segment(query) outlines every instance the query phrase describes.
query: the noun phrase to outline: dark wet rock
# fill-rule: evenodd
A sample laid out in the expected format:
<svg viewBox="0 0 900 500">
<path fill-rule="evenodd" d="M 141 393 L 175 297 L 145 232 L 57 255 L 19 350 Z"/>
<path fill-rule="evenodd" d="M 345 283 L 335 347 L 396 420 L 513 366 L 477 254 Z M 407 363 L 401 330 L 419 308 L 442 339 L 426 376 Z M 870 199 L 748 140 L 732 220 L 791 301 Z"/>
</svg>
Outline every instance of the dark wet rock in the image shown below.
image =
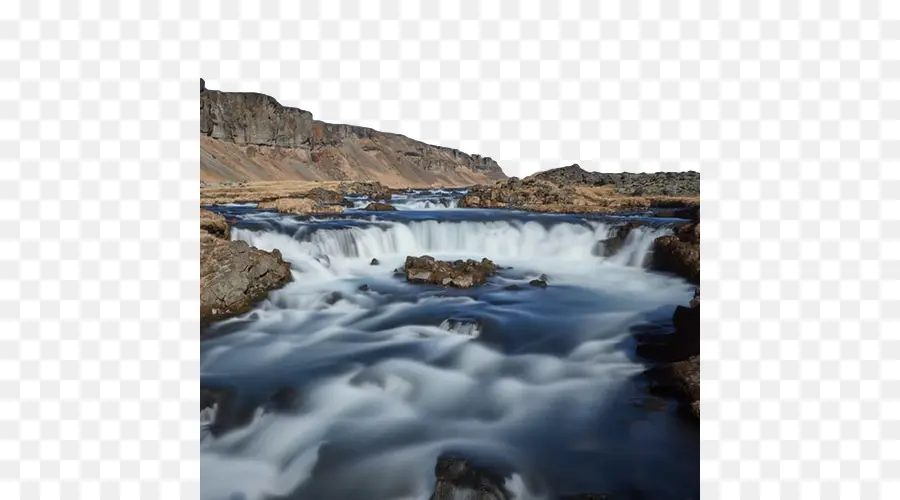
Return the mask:
<svg viewBox="0 0 900 500">
<path fill-rule="evenodd" d="M 699 222 L 686 224 L 678 228 L 675 234 L 658 238 L 654 241 L 653 250 L 652 266 L 655 270 L 673 273 L 682 277 L 693 283 L 699 283 L 700 275 L 700 241 Z"/>
<path fill-rule="evenodd" d="M 685 207 L 654 207 L 652 211 L 655 217 L 660 217 L 684 219 L 695 221 L 699 221 L 700 209 L 699 204 Z"/>
<path fill-rule="evenodd" d="M 530 285 L 534 287 L 546 288 L 548 286 L 546 281 L 544 280 L 538 279 L 534 279 L 529 282 Z"/>
<path fill-rule="evenodd" d="M 363 210 L 370 211 L 395 211 L 396 209 L 394 206 L 388 203 L 374 202 L 367 205 Z"/>
<path fill-rule="evenodd" d="M 515 291 L 522 290 L 522 287 L 516 284 L 512 284 L 504 287 L 505 290 Z"/>
<path fill-rule="evenodd" d="M 361 291 L 366 292 L 370 291 L 370 288 L 368 284 L 363 284 L 358 287 L 358 290 Z"/>
<path fill-rule="evenodd" d="M 377 258 L 373 258 L 370 262 L 370 265 L 375 266 L 381 265 Z"/>
<path fill-rule="evenodd" d="M 459 260 L 451 262 L 437 260 L 430 256 L 426 255 L 420 257 L 408 256 L 405 263 L 404 271 L 408 282 L 415 283 L 433 284 L 446 287 L 469 288 L 486 283 L 488 277 L 496 273 L 496 267 L 491 260 L 485 258 L 480 261 L 470 260 Z"/>
<path fill-rule="evenodd" d="M 339 192 L 317 187 L 309 191 L 305 196 L 305 197 L 313 200 L 320 204 L 341 204 L 344 200 L 343 195 Z"/>
<path fill-rule="evenodd" d="M 284 386 L 277 389 L 263 401 L 239 398 L 235 391 L 227 388 L 209 387 L 201 387 L 201 411 L 213 411 L 214 417 L 209 430 L 215 437 L 226 433 L 249 425 L 260 410 L 264 413 L 287 413 L 295 411 L 300 405 L 301 400 L 298 392 L 292 387 Z"/>
<path fill-rule="evenodd" d="M 700 380 L 700 369 L 699 356 L 693 356 L 688 359 L 658 366 L 648 370 L 647 375 L 651 381 L 651 391 L 656 394 L 673 397 L 679 401 L 683 413 L 699 418 Z"/>
<path fill-rule="evenodd" d="M 504 486 L 505 478 L 489 469 L 477 466 L 467 459 L 443 457 L 439 459 L 435 469 L 436 485 L 430 500 L 512 500 L 512 494 Z"/>
<path fill-rule="evenodd" d="M 664 340 L 640 343 L 638 347 L 638 354 L 646 358 L 670 362 L 652 368 L 646 373 L 651 381 L 651 391 L 657 394 L 673 397 L 679 401 L 683 413 L 699 419 L 700 377 L 699 355 L 700 351 L 700 319 L 699 286 L 689 307 L 678 306 L 673 316 L 674 333 L 666 336 Z"/>
<path fill-rule="evenodd" d="M 300 403 L 299 393 L 292 387 L 284 386 L 276 390 L 269 398 L 263 407 L 267 413 L 278 413 L 295 411 L 299 407 Z"/>
<path fill-rule="evenodd" d="M 604 257 L 609 257 L 615 255 L 621 250 L 632 230 L 642 226 L 642 223 L 635 221 L 630 221 L 624 224 L 615 226 L 610 229 L 608 233 L 607 239 L 600 241 L 598 247 L 602 250 L 598 253 Z"/>
<path fill-rule="evenodd" d="M 340 292 L 335 291 L 329 293 L 323 297 L 323 302 L 328 305 L 333 305 L 344 298 Z"/>
<path fill-rule="evenodd" d="M 593 494 L 589 493 L 585 494 L 567 495 L 559 498 L 559 500 L 613 500 L 613 497 L 605 494 Z"/>
<path fill-rule="evenodd" d="M 277 249 L 270 252 L 257 249 L 242 241 L 228 241 L 201 230 L 200 254 L 201 266 L 200 289 L 200 317 L 203 324 L 242 314 L 252 309 L 255 304 L 266 297 L 269 291 L 282 287 L 292 280 L 290 265 L 285 262 Z"/>
</svg>

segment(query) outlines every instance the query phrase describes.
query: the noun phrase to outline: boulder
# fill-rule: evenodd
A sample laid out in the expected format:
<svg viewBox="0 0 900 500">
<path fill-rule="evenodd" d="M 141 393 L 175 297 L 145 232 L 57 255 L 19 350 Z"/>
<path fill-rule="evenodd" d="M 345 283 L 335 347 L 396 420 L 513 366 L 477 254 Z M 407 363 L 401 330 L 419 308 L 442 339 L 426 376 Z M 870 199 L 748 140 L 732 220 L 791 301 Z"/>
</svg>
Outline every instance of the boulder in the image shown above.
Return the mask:
<svg viewBox="0 0 900 500">
<path fill-rule="evenodd" d="M 485 258 L 480 261 L 470 260 L 459 260 L 451 262 L 437 260 L 427 255 L 420 257 L 408 256 L 405 263 L 404 272 L 408 281 L 412 283 L 419 283 L 432 284 L 446 287 L 467 288 L 486 283 L 488 277 L 494 274 L 497 268 L 491 260 Z"/>
<path fill-rule="evenodd" d="M 200 226 L 201 230 L 206 232 L 213 236 L 226 240 L 230 240 L 230 227 L 224 216 L 206 209 L 200 209 Z"/>
<path fill-rule="evenodd" d="M 371 267 L 372 266 L 376 266 L 380 265 L 380 263 L 377 258 L 373 258 L 370 262 Z"/>
<path fill-rule="evenodd" d="M 397 209 L 393 205 L 386 203 L 377 202 L 373 202 L 368 204 L 363 210 L 370 211 L 394 211 Z"/>
<path fill-rule="evenodd" d="M 545 288 L 548 286 L 546 281 L 541 279 L 534 279 L 529 282 L 530 285 L 534 287 Z"/>
<path fill-rule="evenodd" d="M 274 210 L 282 213 L 300 215 L 339 214 L 343 212 L 342 206 L 322 205 L 311 199 L 307 198 L 281 198 L 273 200 L 265 201 L 258 204 L 259 210 Z"/>
<path fill-rule="evenodd" d="M 699 283 L 700 277 L 700 243 L 699 222 L 682 225 L 674 235 L 665 236 L 655 239 L 653 246 L 652 268 L 659 271 L 669 272 L 681 276 L 693 283 Z"/>
<path fill-rule="evenodd" d="M 459 458 L 444 457 L 439 459 L 435 469 L 435 488 L 430 500 L 512 500 L 513 496 L 505 487 L 505 481 L 504 477 L 489 470 L 475 465 L 467 459 Z"/>
<path fill-rule="evenodd" d="M 268 252 L 254 248 L 242 241 L 228 241 L 201 230 L 200 254 L 201 266 L 200 295 L 200 309 L 201 325 L 248 312 L 258 302 L 266 297 L 269 291 L 279 288 L 291 281 L 290 265 L 284 261 L 278 249 Z"/>
<path fill-rule="evenodd" d="M 344 196 L 339 192 L 317 187 L 310 190 L 305 196 L 305 197 L 314 201 L 321 205 L 326 204 L 342 204 L 344 201 Z"/>
</svg>

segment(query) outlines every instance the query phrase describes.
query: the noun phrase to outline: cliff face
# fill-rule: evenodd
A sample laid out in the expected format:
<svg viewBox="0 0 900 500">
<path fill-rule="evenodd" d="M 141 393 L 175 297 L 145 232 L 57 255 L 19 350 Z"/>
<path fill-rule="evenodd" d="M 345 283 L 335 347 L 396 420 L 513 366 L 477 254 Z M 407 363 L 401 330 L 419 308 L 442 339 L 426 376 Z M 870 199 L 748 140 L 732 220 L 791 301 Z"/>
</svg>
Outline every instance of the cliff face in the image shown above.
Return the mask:
<svg viewBox="0 0 900 500">
<path fill-rule="evenodd" d="M 426 144 L 401 135 L 385 133 L 368 128 L 317 121 L 308 111 L 282 106 L 272 97 L 256 93 L 230 93 L 205 89 L 205 82 L 201 79 L 200 101 L 201 163 L 201 181 L 279 180 L 374 180 L 390 186 L 461 186 L 492 182 L 506 177 L 496 162 L 490 158 L 467 154 L 454 149 Z"/>
</svg>

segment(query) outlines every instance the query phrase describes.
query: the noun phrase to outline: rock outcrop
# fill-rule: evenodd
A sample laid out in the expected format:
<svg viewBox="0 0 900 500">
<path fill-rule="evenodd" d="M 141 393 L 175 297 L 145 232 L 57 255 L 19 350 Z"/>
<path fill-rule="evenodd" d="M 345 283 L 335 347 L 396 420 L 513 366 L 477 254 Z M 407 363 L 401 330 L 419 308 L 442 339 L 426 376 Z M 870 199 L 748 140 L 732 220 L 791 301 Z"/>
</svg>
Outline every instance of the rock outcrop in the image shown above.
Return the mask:
<svg viewBox="0 0 900 500">
<path fill-rule="evenodd" d="M 655 270 L 672 273 L 683 277 L 692 283 L 699 284 L 700 276 L 700 225 L 698 221 L 680 226 L 674 235 L 665 236 L 655 239 L 653 246 L 653 253 L 652 266 Z"/>
<path fill-rule="evenodd" d="M 275 210 L 281 213 L 300 215 L 316 215 L 339 214 L 343 212 L 343 207 L 334 205 L 321 205 L 312 199 L 306 198 L 282 198 L 259 203 L 258 208 L 262 210 Z"/>
<path fill-rule="evenodd" d="M 488 277 L 494 274 L 497 269 L 493 262 L 486 258 L 480 261 L 470 260 L 459 260 L 451 262 L 437 260 L 430 256 L 426 255 L 420 257 L 408 256 L 405 263 L 404 272 L 408 282 L 415 283 L 432 284 L 446 287 L 469 288 L 486 283 Z"/>
<path fill-rule="evenodd" d="M 470 155 L 454 149 L 426 144 L 406 137 L 357 126 L 327 123 L 315 120 L 309 111 L 283 106 L 272 97 L 260 93 L 224 92 L 207 89 L 201 79 L 200 104 L 201 163 L 201 179 L 207 181 L 274 180 L 374 180 L 390 186 L 464 186 L 506 178 L 495 160 L 477 155 Z"/>
<path fill-rule="evenodd" d="M 525 178 L 544 181 L 560 185 L 614 186 L 615 192 L 620 195 L 631 196 L 670 196 L 681 197 L 700 196 L 700 174 L 694 171 L 682 172 L 630 173 L 606 173 L 585 171 L 577 163 L 569 166 L 539 172 Z"/>
<path fill-rule="evenodd" d="M 656 194 L 640 195 L 618 193 L 616 185 L 600 183 L 596 184 L 571 182 L 564 180 L 560 183 L 554 182 L 558 178 L 554 176 L 543 178 L 536 174 L 524 179 L 511 178 L 489 184 L 472 186 L 458 205 L 463 208 L 506 208 L 555 213 L 603 213 L 626 212 L 647 212 L 658 206 L 665 206 L 675 208 L 683 208 L 699 205 L 699 200 L 696 195 L 677 197 Z M 580 170 L 585 176 L 593 173 Z M 601 175 L 625 175 L 623 174 L 597 174 Z"/>
<path fill-rule="evenodd" d="M 505 482 L 504 477 L 488 469 L 474 465 L 470 460 L 459 458 L 444 457 L 439 459 L 435 469 L 436 485 L 430 500 L 512 500 L 513 496 L 504 486 Z"/>
<path fill-rule="evenodd" d="M 204 209 L 201 213 L 200 256 L 201 265 L 200 288 L 200 316 L 202 325 L 244 313 L 252 309 L 255 304 L 266 297 L 270 290 L 277 289 L 291 281 L 290 265 L 283 260 L 279 251 L 268 252 L 254 248 L 242 241 L 229 241 L 224 238 L 230 233 L 224 217 Z"/>
</svg>

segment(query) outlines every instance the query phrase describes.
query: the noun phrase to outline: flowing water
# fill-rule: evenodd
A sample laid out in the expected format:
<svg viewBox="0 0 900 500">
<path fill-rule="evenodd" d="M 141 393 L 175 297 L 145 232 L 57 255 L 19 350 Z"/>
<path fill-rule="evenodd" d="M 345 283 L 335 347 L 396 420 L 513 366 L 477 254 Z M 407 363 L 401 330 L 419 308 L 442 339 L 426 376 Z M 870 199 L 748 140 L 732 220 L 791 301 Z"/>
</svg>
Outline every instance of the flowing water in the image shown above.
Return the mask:
<svg viewBox="0 0 900 500">
<path fill-rule="evenodd" d="M 669 328 L 674 307 L 689 302 L 694 288 L 681 279 L 643 269 L 654 238 L 671 231 L 667 220 L 632 231 L 620 252 L 604 259 L 602 240 L 620 219 L 456 208 L 460 191 L 411 192 L 392 200 L 398 211 L 373 213 L 350 209 L 342 217 L 309 219 L 256 210 L 252 205 L 214 207 L 233 220 L 232 237 L 266 250 L 279 249 L 292 266 L 294 282 L 272 293 L 250 313 L 207 327 L 201 347 L 201 384 L 231 387 L 246 405 L 261 406 L 278 388 L 294 388 L 300 403 L 290 412 L 258 411 L 250 424 L 215 437 L 205 430 L 201 446 L 201 490 L 203 499 L 260 498 L 331 499 L 427 499 L 433 489 L 436 457 L 448 453 L 474 458 L 509 473 L 507 485 L 518 499 L 552 499 L 577 492 L 608 492 L 619 498 L 673 499 L 699 498 L 699 442 L 697 428 L 677 418 L 673 405 L 650 408 L 640 374 L 646 367 L 634 358 L 633 330 L 648 327 Z M 409 254 L 447 259 L 488 257 L 504 268 L 484 286 L 461 290 L 409 284 L 395 272 Z M 544 273 L 548 288 L 531 287 L 528 282 Z M 208 410 L 201 417 L 205 429 L 216 410 Z"/>
</svg>

